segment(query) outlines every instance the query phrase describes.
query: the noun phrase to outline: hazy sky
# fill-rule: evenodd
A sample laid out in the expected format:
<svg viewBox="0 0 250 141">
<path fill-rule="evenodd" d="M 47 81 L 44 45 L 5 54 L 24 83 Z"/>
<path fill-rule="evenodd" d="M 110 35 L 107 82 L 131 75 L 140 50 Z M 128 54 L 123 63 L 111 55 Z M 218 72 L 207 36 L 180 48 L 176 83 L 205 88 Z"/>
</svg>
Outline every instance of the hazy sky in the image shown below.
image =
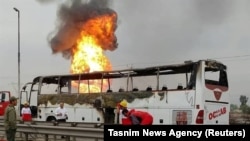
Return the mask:
<svg viewBox="0 0 250 141">
<path fill-rule="evenodd" d="M 110 60 L 114 69 L 119 69 L 131 67 L 135 67 L 150 66 L 158 64 L 163 64 L 180 63 L 186 60 L 213 59 L 219 60 L 228 66 L 229 78 L 229 85 L 232 104 L 239 104 L 239 98 L 241 94 L 250 97 L 250 32 L 250 0 L 148 0 L 126 0 L 120 1 L 116 0 L 111 3 L 111 8 L 118 13 L 118 23 L 116 33 L 118 47 L 112 51 L 107 50 L 106 55 Z M 57 21 L 57 13 L 60 5 L 68 1 L 65 0 L 27 0 L 23 1 L 17 0 L 0 0 L 0 64 L 1 68 L 0 75 L 0 90 L 11 90 L 15 95 L 17 91 L 18 71 L 18 60 L 17 55 L 18 39 L 17 35 L 18 27 L 18 19 L 17 12 L 13 10 L 13 6 L 20 10 L 20 23 L 21 73 L 21 86 L 26 83 L 32 81 L 34 77 L 41 75 L 56 74 L 65 74 L 69 73 L 70 61 L 64 58 L 61 53 L 53 54 L 48 40 L 48 35 L 56 29 Z"/>
</svg>

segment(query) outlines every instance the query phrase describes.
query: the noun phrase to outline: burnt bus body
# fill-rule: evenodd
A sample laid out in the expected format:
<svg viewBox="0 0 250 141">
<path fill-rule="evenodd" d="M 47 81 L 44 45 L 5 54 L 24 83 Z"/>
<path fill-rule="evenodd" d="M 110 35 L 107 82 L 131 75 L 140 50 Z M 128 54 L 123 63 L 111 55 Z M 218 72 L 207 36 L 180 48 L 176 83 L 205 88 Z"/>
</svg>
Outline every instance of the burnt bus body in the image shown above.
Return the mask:
<svg viewBox="0 0 250 141">
<path fill-rule="evenodd" d="M 228 90 L 227 67 L 223 64 L 214 60 L 200 60 L 195 62 L 189 61 L 178 64 L 132 69 L 94 72 L 78 74 L 39 76 L 35 78 L 32 82 L 26 84 L 22 90 L 22 101 L 26 100 L 30 102 L 33 116 L 33 120 L 44 121 L 50 121 L 57 120 L 53 110 L 63 101 L 69 113 L 68 122 L 82 122 L 91 123 L 118 124 L 122 121 L 119 112 L 116 112 L 117 107 L 117 103 L 124 99 L 128 100 L 128 108 L 133 108 L 148 111 L 154 116 L 154 124 L 229 124 L 229 97 Z"/>
</svg>

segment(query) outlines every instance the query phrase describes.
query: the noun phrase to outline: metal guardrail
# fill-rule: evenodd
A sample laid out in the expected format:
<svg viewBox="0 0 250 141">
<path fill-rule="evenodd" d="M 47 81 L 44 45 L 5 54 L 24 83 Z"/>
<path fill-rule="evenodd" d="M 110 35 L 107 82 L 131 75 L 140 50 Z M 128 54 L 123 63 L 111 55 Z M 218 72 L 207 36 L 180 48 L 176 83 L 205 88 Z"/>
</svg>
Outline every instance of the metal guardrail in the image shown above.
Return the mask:
<svg viewBox="0 0 250 141">
<path fill-rule="evenodd" d="M 72 127 L 90 128 L 102 128 L 103 126 L 103 124 L 99 123 L 89 123 L 73 122 L 56 122 L 58 121 L 52 122 L 36 121 L 24 121 L 26 122 L 21 121 L 18 123 L 22 124 L 26 124 L 39 125 L 54 126 L 57 126 Z"/>
<path fill-rule="evenodd" d="M 92 123 L 76 122 L 59 122 L 55 121 L 51 122 L 41 121 L 17 121 L 21 124 L 26 124 L 39 125 L 54 126 L 60 126 L 73 127 L 94 128 L 103 128 L 103 124 L 101 123 Z M 3 123 L 3 119 L 0 118 L 0 123 Z"/>
<path fill-rule="evenodd" d="M 17 132 L 19 132 L 27 134 L 35 134 L 54 135 L 62 135 L 74 137 L 87 138 L 100 139 L 104 139 L 104 129 L 98 128 L 82 128 L 84 127 L 79 128 L 75 127 L 55 126 L 35 125 L 25 123 L 27 124 L 17 124 Z M 4 124 L 2 123 L 0 123 L 0 130 L 3 131 L 4 131 Z"/>
</svg>

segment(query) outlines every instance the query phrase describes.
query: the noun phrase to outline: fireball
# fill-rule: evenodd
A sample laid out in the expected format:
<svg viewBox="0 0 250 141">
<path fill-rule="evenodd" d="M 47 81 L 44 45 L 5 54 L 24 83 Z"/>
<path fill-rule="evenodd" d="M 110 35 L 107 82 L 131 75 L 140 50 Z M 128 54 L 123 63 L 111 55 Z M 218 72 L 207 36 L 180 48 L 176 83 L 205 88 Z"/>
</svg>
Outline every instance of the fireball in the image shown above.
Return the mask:
<svg viewBox="0 0 250 141">
<path fill-rule="evenodd" d="M 105 55 L 105 49 L 108 49 L 114 46 L 114 42 L 116 42 L 116 38 L 114 34 L 116 26 L 115 24 L 117 15 L 113 13 L 111 14 L 101 15 L 94 18 L 90 19 L 82 25 L 80 35 L 81 36 L 77 39 L 75 47 L 72 50 L 72 59 L 70 69 L 71 74 L 84 73 L 88 73 L 96 71 L 108 71 L 112 70 L 112 66 L 110 61 Z M 101 92 L 102 88 L 104 91 L 108 86 L 108 80 L 87 80 L 85 81 L 81 81 L 80 88 L 80 92 Z M 73 83 L 74 86 L 77 83 Z"/>
</svg>

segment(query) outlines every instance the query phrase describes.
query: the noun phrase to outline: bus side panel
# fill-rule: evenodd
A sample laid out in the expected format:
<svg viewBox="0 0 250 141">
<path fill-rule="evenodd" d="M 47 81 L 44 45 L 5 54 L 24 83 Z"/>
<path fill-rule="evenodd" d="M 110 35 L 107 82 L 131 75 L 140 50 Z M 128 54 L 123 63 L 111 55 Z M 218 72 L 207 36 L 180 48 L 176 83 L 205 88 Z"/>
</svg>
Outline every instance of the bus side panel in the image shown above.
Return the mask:
<svg viewBox="0 0 250 141">
<path fill-rule="evenodd" d="M 229 102 L 230 100 L 228 89 L 228 87 L 215 85 L 207 84 L 205 84 L 205 92 L 206 92 L 205 96 L 205 100 L 210 101 L 225 102 Z"/>
<path fill-rule="evenodd" d="M 229 123 L 229 104 L 216 103 L 210 102 L 206 102 L 205 105 L 205 124 L 224 124 L 228 125 Z"/>
<path fill-rule="evenodd" d="M 133 109 L 147 111 L 153 115 L 154 119 L 153 125 L 154 124 L 181 124 L 181 121 L 185 120 L 186 124 L 192 124 L 192 118 L 193 118 L 192 114 L 193 114 L 192 110 L 194 109 L 194 105 L 195 91 L 193 90 L 173 90 L 171 91 L 161 92 L 157 92 L 152 96 L 148 98 L 140 99 L 135 99 L 131 102 L 128 102 L 128 107 L 129 109 Z"/>
<path fill-rule="evenodd" d="M 76 108 L 75 111 L 75 122 L 92 122 L 93 120 L 92 109 L 90 108 L 84 108 L 78 107 L 80 108 Z"/>
<path fill-rule="evenodd" d="M 99 109 L 93 108 L 92 111 L 92 116 L 93 120 L 92 118 L 93 121 L 91 122 L 98 123 L 104 123 L 105 119 L 104 121 L 104 112 L 101 108 Z"/>
<path fill-rule="evenodd" d="M 227 87 L 223 87 L 215 85 L 211 85 L 207 84 L 205 86 L 205 92 L 204 96 L 205 104 L 205 119 L 204 117 L 205 122 L 203 123 L 208 124 L 229 124 L 229 116 L 230 108 L 229 95 Z"/>
<path fill-rule="evenodd" d="M 172 124 L 169 122 L 172 122 L 170 116 L 171 118 L 170 114 L 170 110 L 168 109 L 150 109 L 147 111 L 153 115 L 153 124 L 159 125 L 160 124 Z"/>
</svg>

